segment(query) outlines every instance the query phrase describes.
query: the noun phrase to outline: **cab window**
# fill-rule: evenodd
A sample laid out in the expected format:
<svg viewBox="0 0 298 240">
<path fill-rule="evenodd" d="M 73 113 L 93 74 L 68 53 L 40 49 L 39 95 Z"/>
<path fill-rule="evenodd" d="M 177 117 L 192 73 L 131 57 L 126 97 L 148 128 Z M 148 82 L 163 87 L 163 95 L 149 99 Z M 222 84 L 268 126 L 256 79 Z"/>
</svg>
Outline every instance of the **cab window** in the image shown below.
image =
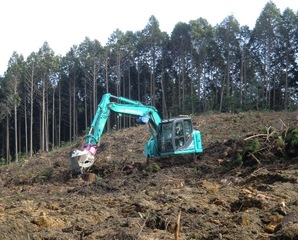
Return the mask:
<svg viewBox="0 0 298 240">
<path fill-rule="evenodd" d="M 175 126 L 175 146 L 176 148 L 180 148 L 184 146 L 185 142 L 184 135 L 184 131 L 182 121 L 181 122 L 177 122 Z"/>
<path fill-rule="evenodd" d="M 191 120 L 189 119 L 185 119 L 183 122 L 185 135 L 186 141 L 188 140 L 192 132 L 192 127 Z"/>
</svg>

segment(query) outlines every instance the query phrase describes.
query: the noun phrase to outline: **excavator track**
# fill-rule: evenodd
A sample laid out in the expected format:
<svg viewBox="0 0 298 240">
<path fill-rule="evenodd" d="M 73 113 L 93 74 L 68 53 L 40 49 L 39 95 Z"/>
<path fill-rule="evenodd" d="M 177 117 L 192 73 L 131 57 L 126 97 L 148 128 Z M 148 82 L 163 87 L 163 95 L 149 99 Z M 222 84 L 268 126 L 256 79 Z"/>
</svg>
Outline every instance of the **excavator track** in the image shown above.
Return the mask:
<svg viewBox="0 0 298 240">
<path fill-rule="evenodd" d="M 147 158 L 147 165 L 153 164 L 153 163 L 157 164 L 161 167 L 163 168 L 175 166 L 187 165 L 192 163 L 199 159 L 201 157 L 198 155 L 194 154 L 191 154 L 187 155 L 179 155 L 165 156 L 157 158 Z"/>
</svg>

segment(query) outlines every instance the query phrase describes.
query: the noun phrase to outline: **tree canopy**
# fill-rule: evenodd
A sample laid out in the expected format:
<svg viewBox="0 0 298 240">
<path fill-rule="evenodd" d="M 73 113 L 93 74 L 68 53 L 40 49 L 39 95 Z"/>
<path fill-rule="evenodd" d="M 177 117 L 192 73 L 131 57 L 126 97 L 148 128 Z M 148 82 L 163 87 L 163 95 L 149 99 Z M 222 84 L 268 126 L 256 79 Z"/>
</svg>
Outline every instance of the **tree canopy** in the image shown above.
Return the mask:
<svg viewBox="0 0 298 240">
<path fill-rule="evenodd" d="M 71 47 L 65 56 L 57 56 L 46 41 L 39 50 L 30 54 L 26 59 L 17 53 L 13 53 L 3 78 L 0 79 L 0 115 L 1 129 L 0 158 L 2 163 L 9 163 L 11 159 L 17 161 L 19 154 L 31 155 L 38 151 L 47 151 L 66 142 L 75 140 L 91 123 L 101 97 L 106 92 L 136 100 L 156 107 L 164 119 L 181 114 L 198 114 L 209 111 L 234 112 L 253 110 L 294 110 L 298 108 L 298 13 L 288 8 L 282 13 L 273 2 L 269 1 L 264 7 L 257 20 L 254 29 L 241 25 L 233 15 L 227 16 L 219 25 L 211 26 L 206 19 L 200 18 L 193 20 L 188 23 L 178 22 L 170 35 L 160 30 L 158 21 L 155 16 L 151 16 L 143 30 L 138 32 L 116 30 L 112 33 L 105 47 L 97 40 L 92 40 L 86 37 L 82 43 Z M 112 126 L 119 128 L 131 126 L 130 118 L 111 117 L 107 125 L 107 131 Z"/>
</svg>

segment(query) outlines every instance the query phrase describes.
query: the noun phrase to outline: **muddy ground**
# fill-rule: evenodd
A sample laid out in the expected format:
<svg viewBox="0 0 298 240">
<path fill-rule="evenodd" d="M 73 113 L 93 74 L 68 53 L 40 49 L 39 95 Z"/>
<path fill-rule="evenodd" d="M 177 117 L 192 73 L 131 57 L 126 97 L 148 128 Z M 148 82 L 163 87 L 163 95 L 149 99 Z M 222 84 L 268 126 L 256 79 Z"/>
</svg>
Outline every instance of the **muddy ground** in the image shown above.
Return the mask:
<svg viewBox="0 0 298 240">
<path fill-rule="evenodd" d="M 57 149 L 47 153 L 39 153 L 32 158 L 0 168 L 0 239 L 42 239 L 46 240 L 71 239 L 124 239 L 150 240 L 157 239 L 193 240 L 222 239 L 298 239 L 298 149 L 294 141 L 290 142 L 289 137 L 292 129 L 298 128 L 298 112 L 248 112 L 236 114 L 208 114 L 193 118 L 195 128 L 201 131 L 204 148 L 204 153 L 199 159 L 191 161 L 184 159 L 169 160 L 164 164 L 154 162 L 147 164 L 143 154 L 143 145 L 149 136 L 147 126 L 140 126 L 116 131 L 103 137 L 100 151 L 97 155 L 95 165 L 85 174 L 71 174 L 68 169 L 68 161 L 73 145 Z"/>
</svg>

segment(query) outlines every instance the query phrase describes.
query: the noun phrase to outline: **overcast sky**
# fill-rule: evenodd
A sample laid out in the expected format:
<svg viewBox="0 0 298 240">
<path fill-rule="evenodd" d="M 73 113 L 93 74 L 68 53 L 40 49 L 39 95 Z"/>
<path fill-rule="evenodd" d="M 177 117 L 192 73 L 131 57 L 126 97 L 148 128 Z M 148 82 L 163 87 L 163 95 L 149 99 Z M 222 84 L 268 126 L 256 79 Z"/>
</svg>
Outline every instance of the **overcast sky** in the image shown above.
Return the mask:
<svg viewBox="0 0 298 240">
<path fill-rule="evenodd" d="M 117 28 L 124 32 L 130 30 L 134 32 L 142 29 L 146 26 L 151 15 L 155 16 L 159 22 L 161 31 L 165 31 L 170 35 L 175 25 L 180 21 L 187 23 L 191 20 L 197 19 L 201 17 L 205 19 L 214 26 L 221 23 L 228 16 L 233 14 L 239 22 L 241 26 L 248 25 L 251 30 L 265 5 L 270 0 L 186 0 L 182 1 L 174 0 L 107 0 L 103 1 L 97 0 L 1 0 L 0 5 L 0 24 L 1 28 L 0 47 L 0 75 L 3 75 L 7 68 L 8 62 L 14 51 L 22 55 L 26 58 L 30 53 L 38 51 L 46 40 L 57 55 L 65 55 L 73 45 L 79 45 L 88 36 L 91 40 L 98 39 L 104 47 L 110 36 Z M 272 0 L 282 12 L 287 6 L 296 12 L 298 11 L 298 0 Z"/>
</svg>

